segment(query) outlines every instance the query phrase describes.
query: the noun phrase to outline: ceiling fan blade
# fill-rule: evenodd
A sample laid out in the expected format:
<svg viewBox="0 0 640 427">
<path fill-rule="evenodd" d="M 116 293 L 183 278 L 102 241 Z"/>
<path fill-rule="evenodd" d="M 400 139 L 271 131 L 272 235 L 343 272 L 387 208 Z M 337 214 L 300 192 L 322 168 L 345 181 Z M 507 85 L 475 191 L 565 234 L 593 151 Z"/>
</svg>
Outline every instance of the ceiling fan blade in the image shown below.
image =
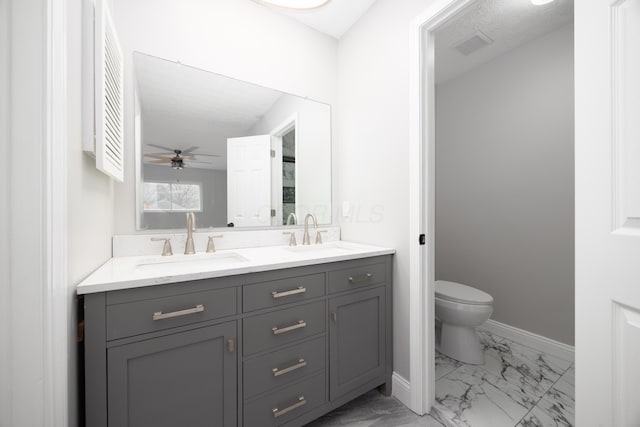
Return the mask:
<svg viewBox="0 0 640 427">
<path fill-rule="evenodd" d="M 188 160 L 187 163 L 192 164 L 205 164 L 210 165 L 213 163 L 209 162 L 198 161 L 192 160 Z"/>
<path fill-rule="evenodd" d="M 198 153 L 194 153 L 194 155 L 199 156 L 216 157 L 221 157 L 221 155 L 215 154 Z"/>
<path fill-rule="evenodd" d="M 147 144 L 145 145 L 157 148 L 168 151 L 168 152 L 173 153 L 174 151 L 174 149 L 158 145 L 154 144 Z"/>
<path fill-rule="evenodd" d="M 196 146 L 192 146 L 186 149 L 182 150 L 181 154 L 189 154 L 191 152 L 196 150 L 201 147 Z"/>
<path fill-rule="evenodd" d="M 158 155 L 152 154 L 144 154 L 145 157 L 148 157 L 165 161 L 171 161 L 171 157 Z"/>
<path fill-rule="evenodd" d="M 148 162 L 150 164 L 167 164 L 171 161 L 159 160 L 153 160 Z"/>
</svg>

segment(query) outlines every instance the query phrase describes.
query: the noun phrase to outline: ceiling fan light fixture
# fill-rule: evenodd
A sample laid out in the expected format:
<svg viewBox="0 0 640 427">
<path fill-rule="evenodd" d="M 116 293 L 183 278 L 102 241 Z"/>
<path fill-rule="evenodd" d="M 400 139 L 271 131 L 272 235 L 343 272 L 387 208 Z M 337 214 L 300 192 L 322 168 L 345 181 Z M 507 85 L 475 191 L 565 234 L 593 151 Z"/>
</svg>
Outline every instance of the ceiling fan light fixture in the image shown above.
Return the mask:
<svg viewBox="0 0 640 427">
<path fill-rule="evenodd" d="M 184 166 L 182 160 L 172 160 L 171 165 L 172 168 L 176 170 L 182 170 Z"/>
<path fill-rule="evenodd" d="M 271 7 L 275 7 L 285 9 L 302 11 L 303 10 L 310 10 L 320 8 L 327 4 L 332 0 L 253 0 L 256 2 L 263 5 Z"/>
</svg>

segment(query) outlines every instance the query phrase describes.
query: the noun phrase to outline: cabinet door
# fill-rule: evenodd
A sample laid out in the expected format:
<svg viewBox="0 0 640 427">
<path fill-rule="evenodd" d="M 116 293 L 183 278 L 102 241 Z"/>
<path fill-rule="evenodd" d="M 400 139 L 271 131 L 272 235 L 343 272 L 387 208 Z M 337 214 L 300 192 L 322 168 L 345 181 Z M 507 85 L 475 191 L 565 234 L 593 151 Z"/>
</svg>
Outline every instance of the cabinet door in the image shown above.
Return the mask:
<svg viewBox="0 0 640 427">
<path fill-rule="evenodd" d="M 223 324 L 205 327 L 108 349 L 108 423 L 110 427 L 164 427 L 187 426 L 192 427 L 235 426 L 237 415 L 237 359 L 235 351 L 236 333 L 236 321 Z"/>
<path fill-rule="evenodd" d="M 333 400 L 358 387 L 379 378 L 382 383 L 385 379 L 385 288 L 381 287 L 338 297 L 332 298 L 329 305 L 330 312 L 330 398 Z"/>
</svg>

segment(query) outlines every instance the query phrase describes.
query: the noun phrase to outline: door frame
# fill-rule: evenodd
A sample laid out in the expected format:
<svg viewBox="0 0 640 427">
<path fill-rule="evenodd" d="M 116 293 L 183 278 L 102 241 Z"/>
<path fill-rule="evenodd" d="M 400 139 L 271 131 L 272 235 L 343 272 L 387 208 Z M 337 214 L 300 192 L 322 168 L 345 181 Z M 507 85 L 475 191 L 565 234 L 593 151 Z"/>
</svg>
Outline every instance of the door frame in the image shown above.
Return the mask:
<svg viewBox="0 0 640 427">
<path fill-rule="evenodd" d="M 6 27 L 0 38 L 1 47 L 20 53 L 28 46 L 29 54 L 8 54 L 9 60 L 5 70 L 0 70 L 0 85 L 10 88 L 8 97 L 0 107 L 1 121 L 8 124 L 2 135 L 7 137 L 7 145 L 1 149 L 5 153 L 27 153 L 32 159 L 31 167 L 12 163 L 2 172 L 5 179 L 1 191 L 4 200 L 10 201 L 0 212 L 0 221 L 7 240 L 0 248 L 2 259 L 0 263 L 9 280 L 0 286 L 0 298 L 3 302 L 0 317 L 3 326 L 0 330 L 0 360 L 4 361 L 0 373 L 7 375 L 0 385 L 0 424 L 55 426 L 67 426 L 75 417 L 68 411 L 77 406 L 75 400 L 69 398 L 69 375 L 74 376 L 69 360 L 73 327 L 70 323 L 73 318 L 72 290 L 67 283 L 67 97 L 67 0 L 13 1 L 2 5 Z"/>
<path fill-rule="evenodd" d="M 299 151 L 298 139 L 299 133 L 298 122 L 299 120 L 298 113 L 294 113 L 269 132 L 272 137 L 278 140 L 278 144 L 282 149 L 282 141 L 284 136 L 293 129 L 295 132 L 294 148 L 296 155 Z M 299 210 L 298 202 L 296 197 L 295 210 L 296 218 L 297 218 Z M 294 167 L 294 176 L 297 177 L 298 175 L 297 162 Z M 281 202 L 283 211 L 282 194 L 282 189 L 281 187 L 279 193 Z M 282 221 L 282 212 L 280 211 L 277 215 L 279 220 Z M 271 224 L 274 225 L 283 225 L 280 223 L 278 224 Z"/>
<path fill-rule="evenodd" d="M 409 172 L 410 194 L 409 227 L 410 257 L 409 261 L 410 279 L 410 389 L 408 407 L 419 415 L 428 414 L 435 400 L 435 338 L 434 277 L 435 183 L 435 125 L 434 32 L 444 24 L 476 0 L 437 0 L 410 24 L 410 168 Z M 422 234 L 426 235 L 426 245 L 421 245 L 418 238 Z"/>
</svg>

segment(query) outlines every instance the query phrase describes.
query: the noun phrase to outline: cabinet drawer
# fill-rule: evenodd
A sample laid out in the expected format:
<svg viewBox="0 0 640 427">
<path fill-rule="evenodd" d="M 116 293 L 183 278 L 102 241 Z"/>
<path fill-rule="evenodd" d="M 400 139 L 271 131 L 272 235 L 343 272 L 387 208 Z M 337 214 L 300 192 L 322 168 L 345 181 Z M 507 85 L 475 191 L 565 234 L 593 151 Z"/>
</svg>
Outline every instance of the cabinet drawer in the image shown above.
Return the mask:
<svg viewBox="0 0 640 427">
<path fill-rule="evenodd" d="M 325 276 L 323 272 L 319 274 L 309 275 L 265 282 L 243 286 L 243 311 L 247 312 L 256 310 L 304 300 L 325 295 Z"/>
<path fill-rule="evenodd" d="M 325 337 L 321 336 L 317 339 L 271 353 L 244 362 L 244 397 L 249 398 L 282 385 L 287 384 L 319 371 L 325 369 Z"/>
<path fill-rule="evenodd" d="M 386 272 L 385 263 L 383 262 L 377 264 L 365 265 L 342 270 L 329 272 L 329 293 L 335 293 L 364 287 L 384 282 L 386 278 Z"/>
<path fill-rule="evenodd" d="M 291 385 L 284 389 L 261 398 L 244 404 L 244 427 L 265 427 L 282 425 L 311 410 L 325 403 L 326 399 L 326 393 L 325 389 L 326 383 L 324 372 L 307 380 Z"/>
<path fill-rule="evenodd" d="M 223 289 L 192 293 L 107 306 L 106 315 L 107 340 L 112 340 L 204 321 L 236 314 L 237 310 L 236 295 L 236 289 L 232 287 Z"/>
<path fill-rule="evenodd" d="M 298 306 L 244 319 L 243 324 L 243 340 L 244 356 L 272 348 L 320 333 L 325 332 L 326 318 L 325 301 L 319 301 L 314 303 Z"/>
</svg>

